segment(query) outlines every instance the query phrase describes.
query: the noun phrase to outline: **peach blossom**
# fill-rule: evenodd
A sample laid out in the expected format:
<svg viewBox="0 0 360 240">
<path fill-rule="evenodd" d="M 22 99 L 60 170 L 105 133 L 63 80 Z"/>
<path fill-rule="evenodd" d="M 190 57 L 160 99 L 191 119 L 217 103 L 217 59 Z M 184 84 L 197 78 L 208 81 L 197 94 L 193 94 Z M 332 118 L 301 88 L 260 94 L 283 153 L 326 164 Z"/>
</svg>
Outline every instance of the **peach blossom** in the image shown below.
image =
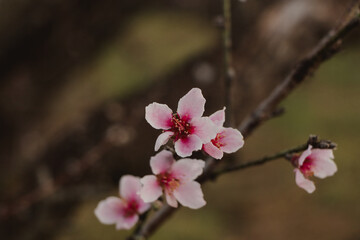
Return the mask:
<svg viewBox="0 0 360 240">
<path fill-rule="evenodd" d="M 206 101 L 199 88 L 193 88 L 184 96 L 179 100 L 178 105 L 177 112 L 173 113 L 171 109 L 166 104 L 153 103 L 148 105 L 145 110 L 145 118 L 150 125 L 156 129 L 162 129 L 163 133 L 157 138 L 155 145 L 155 151 L 159 150 L 161 146 L 167 143 L 170 138 L 173 138 L 175 150 L 179 156 L 184 157 L 190 156 L 193 152 L 201 149 L 203 143 L 208 142 L 215 137 L 218 129 L 208 117 L 202 117 L 204 110 L 204 106 Z"/>
<path fill-rule="evenodd" d="M 144 202 L 152 202 L 159 198 L 162 194 L 164 192 L 167 203 L 173 207 L 178 207 L 178 202 L 184 206 L 194 209 L 200 208 L 206 204 L 203 195 L 200 184 L 194 180 L 201 174 L 205 165 L 205 162 L 201 160 L 191 159 L 183 159 L 176 161 L 170 151 L 163 150 L 150 159 L 150 165 L 154 175 L 149 175 L 145 176 L 141 179 L 142 187 L 140 191 L 140 195 Z"/>
</svg>

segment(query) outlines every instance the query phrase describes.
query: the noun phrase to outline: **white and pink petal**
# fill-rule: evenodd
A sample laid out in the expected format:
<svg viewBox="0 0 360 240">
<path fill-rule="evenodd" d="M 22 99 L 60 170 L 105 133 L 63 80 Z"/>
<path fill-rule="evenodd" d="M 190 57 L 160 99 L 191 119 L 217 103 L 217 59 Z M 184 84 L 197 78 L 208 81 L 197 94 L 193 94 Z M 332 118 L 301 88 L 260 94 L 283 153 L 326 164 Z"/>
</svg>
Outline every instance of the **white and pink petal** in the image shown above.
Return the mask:
<svg viewBox="0 0 360 240">
<path fill-rule="evenodd" d="M 327 177 L 330 176 L 334 175 L 337 170 L 337 167 L 334 161 L 330 159 L 321 159 L 321 158 L 313 161 L 313 164 L 312 169 L 315 176 L 322 179 Z"/>
<path fill-rule="evenodd" d="M 196 118 L 192 119 L 190 123 L 193 128 L 193 134 L 197 135 L 201 140 L 203 144 L 206 143 L 210 142 L 213 138 L 214 139 L 221 128 L 217 126 L 211 121 L 209 117 L 202 117 L 200 118 Z"/>
<path fill-rule="evenodd" d="M 185 138 L 181 138 L 176 141 L 174 145 L 175 151 L 180 157 L 187 157 L 191 155 L 193 151 L 196 151 L 201 149 L 202 147 L 202 142 L 200 138 L 196 135 L 190 135 Z"/>
<path fill-rule="evenodd" d="M 182 159 L 180 160 L 179 160 L 172 166 L 171 173 L 176 179 L 179 179 L 181 183 L 184 183 L 195 179 L 202 174 L 205 163 L 203 160 L 189 159 Z"/>
<path fill-rule="evenodd" d="M 138 213 L 141 214 L 149 210 L 151 206 L 151 204 L 149 203 L 145 203 L 140 196 L 140 194 L 139 194 L 137 202 L 138 206 Z"/>
<path fill-rule="evenodd" d="M 150 166 L 152 170 L 152 171 L 155 175 L 166 172 L 170 169 L 173 164 L 174 164 L 175 160 L 172 153 L 171 152 L 166 150 L 162 150 L 150 159 Z"/>
<path fill-rule="evenodd" d="M 309 145 L 307 150 L 304 151 L 300 156 L 298 160 L 298 166 L 301 167 L 307 157 L 310 156 L 311 152 L 312 154 L 312 147 L 313 146 Z"/>
<path fill-rule="evenodd" d="M 315 187 L 315 183 L 310 180 L 304 177 L 304 176 L 299 169 L 295 169 L 295 177 L 296 183 L 299 187 L 303 189 L 309 193 L 310 193 L 314 192 L 316 188 Z"/>
<path fill-rule="evenodd" d="M 312 149 L 311 153 L 311 157 L 315 159 L 334 159 L 333 150 L 331 149 Z"/>
<path fill-rule="evenodd" d="M 139 216 L 136 214 L 133 215 L 128 217 L 123 217 L 121 220 L 117 221 L 116 225 L 116 229 L 119 230 L 123 229 L 127 230 L 132 228 L 138 221 L 139 220 Z"/>
<path fill-rule="evenodd" d="M 225 106 L 222 110 L 219 110 L 214 113 L 213 114 L 209 116 L 210 120 L 212 120 L 215 125 L 219 127 L 222 127 L 225 121 L 225 108 L 226 110 Z"/>
<path fill-rule="evenodd" d="M 207 143 L 203 145 L 203 150 L 212 157 L 216 159 L 222 159 L 223 155 L 224 155 L 222 150 L 221 150 L 217 147 L 211 142 Z"/>
<path fill-rule="evenodd" d="M 221 145 L 221 150 L 222 150 L 226 153 L 232 153 L 238 151 L 242 146 L 243 148 L 244 142 L 243 137 L 241 133 L 237 129 L 231 128 L 225 128 L 220 132 L 221 137 L 219 141 L 222 146 Z"/>
<path fill-rule="evenodd" d="M 179 100 L 178 104 L 177 113 L 180 115 L 181 119 L 190 119 L 202 116 L 204 112 L 204 108 L 206 100 L 205 99 L 202 94 L 201 90 L 198 88 L 193 88 L 185 95 Z"/>
<path fill-rule="evenodd" d="M 171 194 L 166 191 L 165 192 L 165 196 L 167 204 L 172 207 L 176 208 L 178 207 L 178 203 L 175 197 L 171 192 Z"/>
<path fill-rule="evenodd" d="M 158 199 L 162 194 L 162 189 L 155 175 L 148 175 L 141 178 L 142 187 L 139 193 L 142 200 L 146 203 L 152 202 Z"/>
<path fill-rule="evenodd" d="M 206 201 L 204 199 L 203 193 L 201 189 L 201 185 L 197 182 L 193 181 L 191 181 L 180 185 L 177 189 L 174 190 L 174 195 L 181 205 L 188 207 L 192 209 L 197 209 L 202 207 L 206 205 Z"/>
<path fill-rule="evenodd" d="M 124 203 L 122 199 L 115 197 L 109 197 L 104 200 L 100 201 L 95 209 L 94 213 L 101 223 L 106 224 L 113 224 L 122 219 L 122 208 L 124 207 Z"/>
<path fill-rule="evenodd" d="M 130 175 L 125 175 L 120 178 L 119 188 L 120 196 L 125 199 L 128 199 L 137 197 L 137 194 L 141 188 L 140 178 Z"/>
<path fill-rule="evenodd" d="M 172 120 L 172 111 L 167 105 L 163 104 L 155 103 L 150 103 L 145 109 L 145 118 L 148 123 L 153 127 L 156 129 L 161 129 L 166 130 L 171 128 Z"/>
<path fill-rule="evenodd" d="M 169 139 L 173 136 L 174 133 L 169 131 L 166 131 L 159 135 L 156 141 L 154 150 L 157 151 L 158 151 L 161 146 L 167 143 Z"/>
</svg>

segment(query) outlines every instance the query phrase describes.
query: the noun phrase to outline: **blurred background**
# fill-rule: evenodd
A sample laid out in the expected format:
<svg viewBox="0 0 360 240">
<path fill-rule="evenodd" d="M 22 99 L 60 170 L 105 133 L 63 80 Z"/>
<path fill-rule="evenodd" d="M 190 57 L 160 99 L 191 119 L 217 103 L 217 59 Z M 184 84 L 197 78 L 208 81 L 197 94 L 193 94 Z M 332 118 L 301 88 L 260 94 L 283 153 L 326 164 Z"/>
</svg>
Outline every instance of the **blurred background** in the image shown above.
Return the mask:
<svg viewBox="0 0 360 240">
<path fill-rule="evenodd" d="M 224 103 L 221 0 L 129 0 L 125 1 L 105 0 L 0 0 L 0 238 L 25 240 L 46 239 L 67 240 L 124 239 L 131 232 L 115 231 L 114 226 L 101 225 L 92 213 L 98 202 L 110 195 L 118 196 L 117 185 L 121 175 L 130 174 L 141 176 L 150 172 L 149 162 L 158 132 L 147 124 L 144 118 L 144 107 L 152 102 L 167 103 L 172 109 L 176 108 L 178 99 L 193 87 L 201 87 L 206 99 L 206 116 L 222 108 Z M 358 30 L 347 36 L 343 51 L 326 63 L 282 104 L 285 108 L 285 115 L 268 122 L 247 139 L 244 147 L 238 152 L 236 161 L 246 161 L 305 143 L 310 133 L 338 143 L 335 158 L 339 171 L 335 176 L 316 182 L 317 190 L 310 195 L 296 186 L 292 166 L 282 159 L 265 165 L 226 175 L 204 186 L 206 206 L 199 210 L 180 209 L 152 238 L 177 240 L 214 239 L 236 240 L 241 239 L 338 239 L 351 240 L 360 239 L 360 147 L 359 74 L 360 50 Z M 234 116 L 237 124 L 280 82 L 301 58 L 305 56 L 328 31 L 339 24 L 339 20 L 347 12 L 351 0 L 248 0 L 247 2 L 233 1 L 233 32 L 234 58 L 237 77 L 233 89 Z"/>
</svg>

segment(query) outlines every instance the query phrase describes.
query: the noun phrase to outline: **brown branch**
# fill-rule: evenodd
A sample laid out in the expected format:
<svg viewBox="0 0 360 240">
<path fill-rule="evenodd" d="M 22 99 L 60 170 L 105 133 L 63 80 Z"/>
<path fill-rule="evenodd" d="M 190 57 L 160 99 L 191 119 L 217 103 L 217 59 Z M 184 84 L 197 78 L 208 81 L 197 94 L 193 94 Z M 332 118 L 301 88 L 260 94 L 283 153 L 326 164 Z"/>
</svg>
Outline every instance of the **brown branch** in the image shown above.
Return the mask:
<svg viewBox="0 0 360 240">
<path fill-rule="evenodd" d="M 243 121 L 239 128 L 243 135 L 246 136 L 250 135 L 253 131 L 255 129 L 265 121 L 271 118 L 279 103 L 289 95 L 297 86 L 314 73 L 323 62 L 330 58 L 339 51 L 342 44 L 342 39 L 355 28 L 359 26 L 360 21 L 359 12 L 358 14 L 360 2 L 359 0 L 355 7 L 350 12 L 351 17 L 347 16 L 348 20 L 339 27 L 329 32 L 311 52 L 308 56 L 301 60 L 285 79 L 281 84 L 277 86 L 269 96 L 261 102 L 257 109 L 248 117 Z"/>
<path fill-rule="evenodd" d="M 334 149 L 336 146 L 336 144 L 332 142 L 327 140 L 323 140 L 319 141 L 317 137 L 318 136 L 310 136 L 310 137 L 307 143 L 294 148 L 283 151 L 270 156 L 266 156 L 262 158 L 255 160 L 243 163 L 233 166 L 227 167 L 211 173 L 210 176 L 211 179 L 214 179 L 223 174 L 241 170 L 247 168 L 264 164 L 270 161 L 282 158 L 286 158 L 288 160 L 292 159 L 291 158 L 292 154 L 297 153 L 304 151 L 308 148 L 309 144 L 313 146 L 313 148 L 328 149 Z"/>
<path fill-rule="evenodd" d="M 301 61 L 299 63 L 290 73 L 280 85 L 275 88 L 268 98 L 264 99 L 252 114 L 252 115 L 245 119 L 239 128 L 242 133 L 245 137 L 249 136 L 252 132 L 264 122 L 277 114 L 274 114 L 279 103 L 284 99 L 301 83 L 309 76 L 314 73 L 323 62 L 333 56 L 339 51 L 343 38 L 359 25 L 360 21 L 359 6 L 360 8 L 360 2 L 359 0 L 346 17 L 348 20 L 338 28 L 330 31 L 310 53 L 310 54 Z M 168 219 L 177 209 L 165 205 L 151 217 L 151 219 L 141 226 L 138 232 L 128 238 L 130 239 L 145 239 L 152 235 L 152 233 L 158 229 L 166 219 Z M 207 165 L 202 176 L 200 177 L 199 181 L 203 182 L 209 180 L 216 163 L 214 159 L 207 160 Z"/>
</svg>

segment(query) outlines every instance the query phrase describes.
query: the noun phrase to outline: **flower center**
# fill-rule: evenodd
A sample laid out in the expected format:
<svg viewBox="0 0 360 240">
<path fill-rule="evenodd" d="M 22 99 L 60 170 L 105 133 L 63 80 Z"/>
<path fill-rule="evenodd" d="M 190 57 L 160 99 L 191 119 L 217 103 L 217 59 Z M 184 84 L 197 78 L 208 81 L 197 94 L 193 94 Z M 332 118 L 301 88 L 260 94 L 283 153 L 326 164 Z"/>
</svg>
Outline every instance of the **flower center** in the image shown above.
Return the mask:
<svg viewBox="0 0 360 240">
<path fill-rule="evenodd" d="M 172 128 L 169 130 L 175 133 L 174 134 L 175 141 L 179 140 L 177 139 L 186 138 L 190 133 L 191 135 L 193 131 L 193 127 L 188 123 L 188 119 L 183 117 L 181 119 L 178 113 L 174 113 L 171 120 L 172 122 Z"/>
<path fill-rule="evenodd" d="M 212 144 L 218 148 L 220 149 L 223 145 L 224 147 L 224 144 L 220 141 L 224 136 L 219 133 L 218 133 L 215 138 L 211 140 Z"/>
<path fill-rule="evenodd" d="M 139 206 L 138 202 L 134 199 L 130 200 L 125 203 L 127 204 L 125 208 L 122 209 L 124 217 L 130 217 L 136 214 L 137 214 L 137 213 Z"/>
<path fill-rule="evenodd" d="M 158 182 L 160 183 L 161 187 L 165 189 L 170 193 L 172 193 L 176 188 L 180 186 L 180 181 L 171 175 L 172 174 L 166 173 L 162 173 L 157 175 Z"/>
<path fill-rule="evenodd" d="M 312 158 L 308 157 L 307 157 L 300 168 L 301 172 L 305 175 L 303 176 L 309 177 L 313 175 L 314 174 L 312 170 L 313 160 Z"/>
</svg>

